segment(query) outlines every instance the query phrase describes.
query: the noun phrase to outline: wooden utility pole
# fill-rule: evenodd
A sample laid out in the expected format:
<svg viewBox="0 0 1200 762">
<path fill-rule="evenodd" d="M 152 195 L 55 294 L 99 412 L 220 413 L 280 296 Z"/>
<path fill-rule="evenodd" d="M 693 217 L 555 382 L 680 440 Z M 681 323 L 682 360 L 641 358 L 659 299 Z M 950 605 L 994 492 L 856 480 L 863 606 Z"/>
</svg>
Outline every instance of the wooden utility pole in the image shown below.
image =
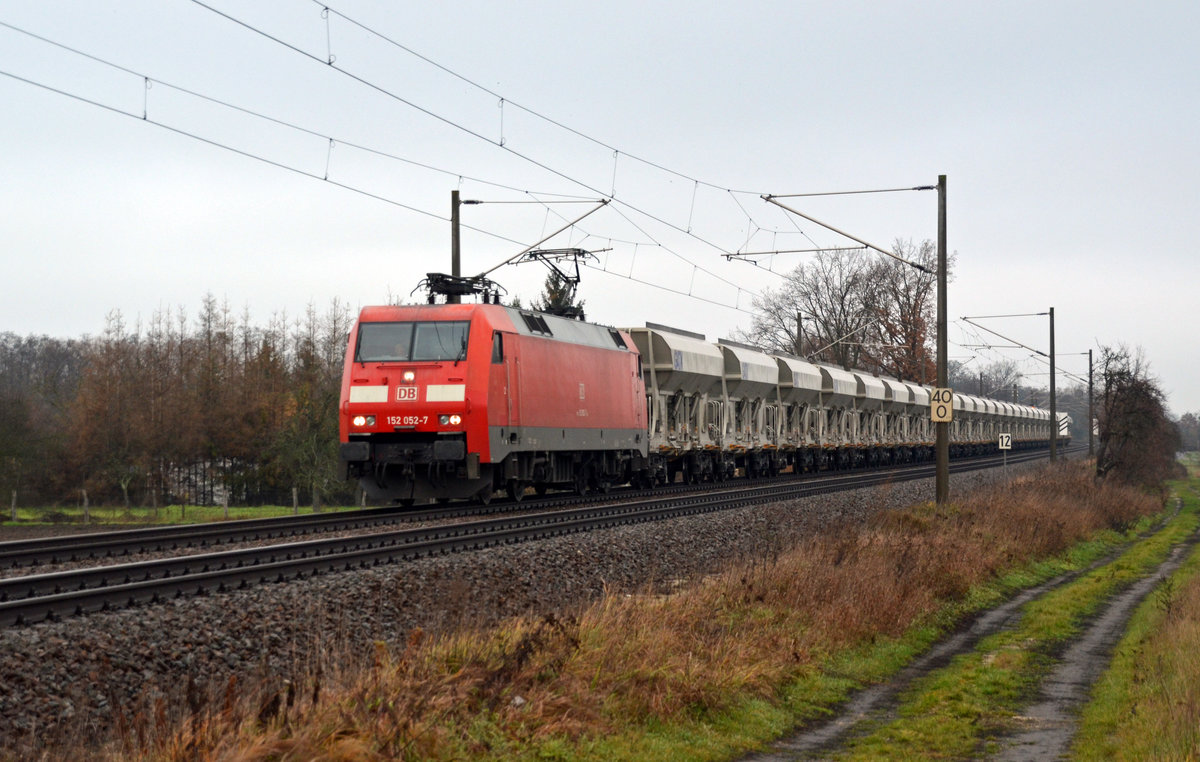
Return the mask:
<svg viewBox="0 0 1200 762">
<path fill-rule="evenodd" d="M 945 175 L 939 175 L 937 187 L 938 195 L 937 330 L 937 346 L 936 371 L 938 388 L 946 388 L 948 384 L 947 287 L 947 180 Z M 949 423 L 939 422 L 935 424 L 936 430 L 935 452 L 936 464 L 936 502 L 941 505 L 949 501 Z"/>
<path fill-rule="evenodd" d="M 1094 393 L 1093 370 L 1093 353 L 1090 348 L 1088 351 L 1089 363 L 1088 398 L 1089 403 L 1088 410 L 1088 419 L 1087 423 L 1089 446 L 1089 457 L 1094 457 L 1095 453 L 1094 448 Z"/>
</svg>

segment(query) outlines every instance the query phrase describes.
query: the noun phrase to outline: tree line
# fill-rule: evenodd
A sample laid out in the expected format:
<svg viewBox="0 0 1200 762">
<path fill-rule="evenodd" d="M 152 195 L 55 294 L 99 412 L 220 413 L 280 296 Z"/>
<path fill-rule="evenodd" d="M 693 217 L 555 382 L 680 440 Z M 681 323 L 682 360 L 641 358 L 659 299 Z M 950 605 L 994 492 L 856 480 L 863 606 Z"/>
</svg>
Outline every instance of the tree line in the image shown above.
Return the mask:
<svg viewBox="0 0 1200 762">
<path fill-rule="evenodd" d="M 103 333 L 95 338 L 65 339 L 0 333 L 0 483 L 5 497 L 15 490 L 22 505 L 71 504 L 86 498 L 93 503 L 156 506 L 174 503 L 248 505 L 291 502 L 295 488 L 306 502 L 354 500 L 353 485 L 340 477 L 337 455 L 337 407 L 346 339 L 354 320 L 347 306 L 335 300 L 322 314 L 312 305 L 297 320 L 275 314 L 265 327 L 253 324 L 247 310 L 236 316 L 209 294 L 193 320 L 181 309 L 155 313 L 147 322 L 130 324 L 119 311 L 109 314 Z"/>
</svg>

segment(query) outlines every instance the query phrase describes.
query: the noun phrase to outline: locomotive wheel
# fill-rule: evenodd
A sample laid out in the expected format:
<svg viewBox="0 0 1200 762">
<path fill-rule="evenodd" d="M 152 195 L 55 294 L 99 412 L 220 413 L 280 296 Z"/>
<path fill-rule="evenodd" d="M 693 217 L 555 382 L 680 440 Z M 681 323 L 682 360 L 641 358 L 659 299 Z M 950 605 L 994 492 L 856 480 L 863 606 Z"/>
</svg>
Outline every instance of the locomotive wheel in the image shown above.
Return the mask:
<svg viewBox="0 0 1200 762">
<path fill-rule="evenodd" d="M 525 493 L 525 484 L 514 479 L 515 480 L 509 480 L 506 486 L 506 490 L 509 498 L 514 502 L 521 502 Z"/>
<path fill-rule="evenodd" d="M 480 491 L 476 496 L 476 497 L 481 504 L 485 506 L 489 505 L 493 496 L 493 489 L 489 486 Z"/>
<path fill-rule="evenodd" d="M 403 498 L 399 500 L 399 504 L 404 507 L 412 507 L 415 503 L 415 498 Z"/>
<path fill-rule="evenodd" d="M 610 491 L 612 486 L 610 481 L 606 479 L 603 479 L 598 482 L 597 486 L 598 490 L 601 494 L 608 494 Z"/>
</svg>

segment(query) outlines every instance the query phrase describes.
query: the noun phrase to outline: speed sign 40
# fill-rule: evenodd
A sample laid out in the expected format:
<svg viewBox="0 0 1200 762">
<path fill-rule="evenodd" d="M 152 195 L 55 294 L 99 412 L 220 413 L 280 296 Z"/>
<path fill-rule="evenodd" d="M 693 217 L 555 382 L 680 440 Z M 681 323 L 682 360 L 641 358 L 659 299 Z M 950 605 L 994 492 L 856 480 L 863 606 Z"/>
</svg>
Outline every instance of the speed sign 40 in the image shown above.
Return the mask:
<svg viewBox="0 0 1200 762">
<path fill-rule="evenodd" d="M 947 422 L 951 422 L 953 417 L 953 392 L 951 388 L 935 388 L 931 397 L 931 420 L 936 423 Z"/>
</svg>

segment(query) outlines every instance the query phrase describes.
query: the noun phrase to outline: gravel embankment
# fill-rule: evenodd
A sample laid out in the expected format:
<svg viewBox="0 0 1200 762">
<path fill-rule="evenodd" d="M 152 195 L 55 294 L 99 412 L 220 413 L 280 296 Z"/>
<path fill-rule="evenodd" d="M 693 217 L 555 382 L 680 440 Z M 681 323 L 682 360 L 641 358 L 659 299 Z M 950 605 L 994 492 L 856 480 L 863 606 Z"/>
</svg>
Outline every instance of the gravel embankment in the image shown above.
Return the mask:
<svg viewBox="0 0 1200 762">
<path fill-rule="evenodd" d="M 369 656 L 376 640 L 400 644 L 414 627 L 434 634 L 465 625 L 488 625 L 514 615 L 558 613 L 579 608 L 608 590 L 635 591 L 710 574 L 737 560 L 766 557 L 816 529 L 840 521 L 858 521 L 873 511 L 933 499 L 932 479 L 796 501 L 614 529 L 276 585 L 0 631 L 0 748 L 24 758 L 46 739 L 74 738 L 93 743 L 110 737 L 116 726 L 137 716 L 175 718 L 191 707 L 220 705 L 232 678 L 237 686 L 254 685 L 260 677 L 273 685 L 303 674 L 346 647 Z M 962 492 L 1002 477 L 997 469 L 951 477 L 954 491 Z M 1027 467 L 1009 467 L 1010 475 Z"/>
</svg>

